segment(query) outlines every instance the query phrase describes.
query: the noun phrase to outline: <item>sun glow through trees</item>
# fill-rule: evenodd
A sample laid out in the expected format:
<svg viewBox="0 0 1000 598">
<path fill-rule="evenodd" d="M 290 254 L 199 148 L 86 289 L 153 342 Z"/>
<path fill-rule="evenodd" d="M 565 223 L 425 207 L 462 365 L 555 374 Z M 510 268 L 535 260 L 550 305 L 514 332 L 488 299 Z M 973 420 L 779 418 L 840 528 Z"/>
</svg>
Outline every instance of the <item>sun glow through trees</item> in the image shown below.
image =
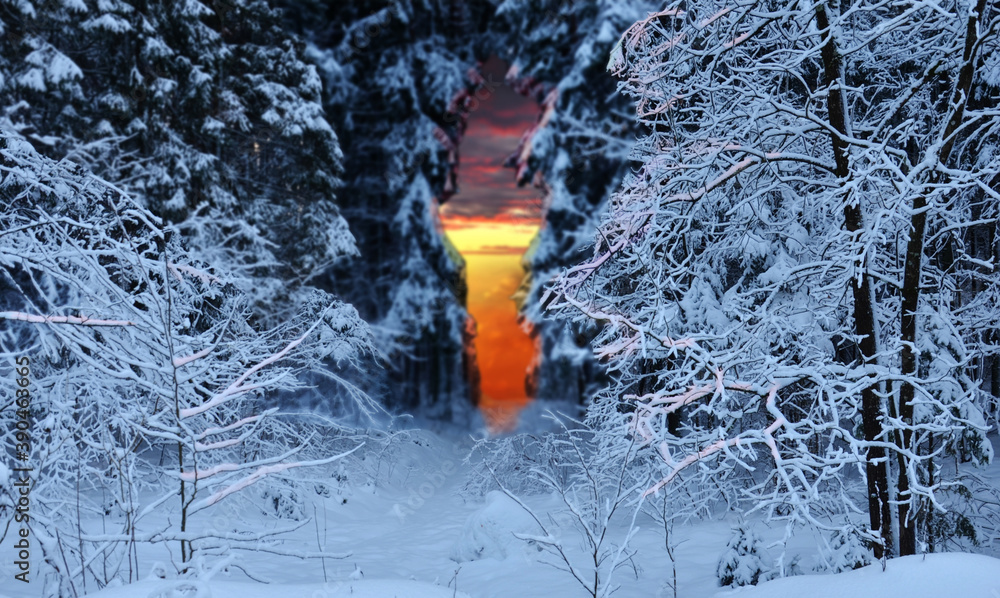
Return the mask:
<svg viewBox="0 0 1000 598">
<path fill-rule="evenodd" d="M 467 219 L 446 219 L 445 225 L 449 237 L 465 258 L 469 292 L 468 309 L 478 323 L 478 334 L 476 343 L 482 380 L 481 407 L 493 429 L 507 429 L 513 426 L 516 412 L 529 401 L 525 388 L 525 374 L 534 356 L 534 343 L 518 324 L 517 307 L 511 297 L 522 283 L 525 273 L 521 259 L 538 227 L 519 223 L 479 221 Z"/>
<path fill-rule="evenodd" d="M 534 343 L 519 325 L 516 305 L 512 298 L 525 276 L 522 258 L 538 229 L 540 200 L 538 190 L 515 187 L 513 171 L 502 166 L 505 157 L 515 151 L 522 133 L 537 120 L 538 109 L 533 102 L 516 94 L 502 83 L 505 67 L 499 60 L 491 59 L 482 68 L 487 80 L 494 83 L 493 92 L 471 115 L 461 150 L 459 193 L 440 209 L 441 220 L 448 237 L 465 259 L 469 292 L 468 310 L 478 323 L 476 345 L 481 376 L 481 408 L 491 428 L 496 431 L 511 430 L 516 423 L 516 414 L 529 400 L 525 387 L 525 375 L 534 357 Z"/>
</svg>

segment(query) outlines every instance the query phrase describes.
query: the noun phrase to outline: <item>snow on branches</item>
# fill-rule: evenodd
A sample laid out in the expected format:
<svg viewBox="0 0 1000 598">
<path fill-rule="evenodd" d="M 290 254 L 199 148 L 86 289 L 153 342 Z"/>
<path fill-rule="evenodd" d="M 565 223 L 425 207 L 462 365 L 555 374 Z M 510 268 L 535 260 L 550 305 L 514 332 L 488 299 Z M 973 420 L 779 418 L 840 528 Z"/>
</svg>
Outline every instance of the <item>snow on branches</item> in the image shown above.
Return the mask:
<svg viewBox="0 0 1000 598">
<path fill-rule="evenodd" d="M 14 308 L 0 313 L 9 326 L 0 330 L 0 346 L 5 354 L 29 350 L 47 400 L 37 415 L 48 437 L 36 457 L 37 495 L 43 503 L 35 512 L 35 533 L 64 539 L 56 542 L 58 553 L 44 555 L 63 583 L 85 578 L 88 559 L 123 546 L 131 571 L 135 541 L 179 542 L 181 568 L 204 550 L 240 544 L 191 523 L 199 512 L 269 477 L 287 477 L 294 468 L 321 465 L 343 457 L 347 452 L 304 460 L 299 456 L 311 446 L 312 433 L 262 404 L 266 394 L 300 387 L 299 374 L 320 368 L 327 358 L 351 365 L 373 346 L 370 331 L 352 307 L 316 290 L 293 318 L 271 329 L 260 329 L 254 319 L 251 302 L 226 272 L 218 272 L 188 255 L 178 235 L 119 189 L 69 164 L 43 159 L 22 139 L 0 136 L 0 278 L 6 304 Z M 61 509 L 75 486 L 77 507 L 117 511 L 125 516 L 118 532 L 89 536 Z M 178 518 L 167 529 L 136 534 L 138 522 L 158 506 L 176 502 Z M 98 495 L 112 496 L 113 506 L 80 507 L 79 481 L 99 487 Z M 141 488 L 153 488 L 154 495 L 138 493 Z"/>
<path fill-rule="evenodd" d="M 933 460 L 959 451 L 961 459 L 990 460 L 983 411 L 990 409 L 968 366 L 996 349 L 984 340 L 982 326 L 996 327 L 997 278 L 993 264 L 1000 169 L 1000 111 L 979 72 L 985 48 L 997 45 L 997 6 L 858 1 L 842 5 L 705 0 L 652 13 L 623 34 L 608 63 L 623 92 L 636 100 L 638 122 L 646 129 L 631 155 L 640 165 L 611 200 L 595 241 L 593 258 L 565 272 L 545 298 L 556 311 L 603 325 L 594 350 L 609 363 L 614 383 L 594 401 L 589 416 L 656 449 L 665 470 L 654 492 L 680 477 L 711 484 L 772 516 L 832 529 L 832 515 L 855 510 L 867 495 L 876 555 L 885 549 L 913 553 L 913 520 L 938 506 L 935 494 L 954 482 L 932 475 Z M 855 492 L 846 473 L 856 465 L 868 481 L 867 493 Z M 900 504 L 898 517 L 888 515 L 892 502 Z"/>
</svg>

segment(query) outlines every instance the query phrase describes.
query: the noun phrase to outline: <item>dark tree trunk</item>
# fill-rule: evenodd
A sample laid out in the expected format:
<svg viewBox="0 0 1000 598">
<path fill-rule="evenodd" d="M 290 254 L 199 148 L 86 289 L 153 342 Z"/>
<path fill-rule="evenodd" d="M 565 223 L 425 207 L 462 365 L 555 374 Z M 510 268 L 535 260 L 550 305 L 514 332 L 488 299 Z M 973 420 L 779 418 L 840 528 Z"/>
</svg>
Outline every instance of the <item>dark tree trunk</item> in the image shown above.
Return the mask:
<svg viewBox="0 0 1000 598">
<path fill-rule="evenodd" d="M 883 434 L 881 400 L 873 385 L 862 391 L 862 415 L 864 439 L 870 444 L 866 453 L 866 472 L 869 514 L 872 531 L 881 536 L 882 544 L 873 547 L 875 558 L 882 559 L 885 547 L 891 546 L 890 513 L 889 506 L 887 464 L 885 450 L 873 444 L 880 440 Z M 824 82 L 829 91 L 828 109 L 830 124 L 836 132 L 832 139 L 837 178 L 845 182 L 850 176 L 846 139 L 847 133 L 846 108 L 842 94 L 841 61 L 829 23 L 825 5 L 820 3 L 816 8 L 817 26 L 829 36 L 821 50 L 824 67 Z M 862 271 L 858 279 L 852 282 L 855 332 L 860 339 L 859 348 L 863 360 L 868 364 L 875 359 L 877 348 L 877 333 L 870 277 Z M 845 228 L 856 236 L 863 230 L 863 214 L 860 206 L 847 203 L 844 208 Z"/>
<path fill-rule="evenodd" d="M 901 373 L 904 378 L 899 391 L 899 416 L 903 426 L 901 437 L 898 441 L 900 452 L 900 464 L 897 487 L 899 503 L 898 512 L 900 530 L 899 535 L 900 556 L 915 554 L 915 529 L 910 513 L 910 495 L 909 478 L 903 451 L 911 449 L 912 435 L 914 386 L 906 381 L 904 377 L 915 375 L 917 371 L 916 333 L 917 311 L 920 293 L 920 277 L 922 270 L 923 244 L 926 225 L 926 198 L 921 194 L 914 199 L 910 236 L 907 246 L 901 298 L 900 332 L 902 344 L 901 359 Z"/>
<path fill-rule="evenodd" d="M 899 392 L 899 415 L 903 424 L 901 452 L 908 449 L 917 450 L 912 444 L 913 404 L 915 389 L 905 378 L 917 374 L 916 334 L 917 330 L 917 310 L 919 302 L 926 222 L 927 200 L 925 194 L 921 193 L 913 199 L 910 236 L 908 241 L 904 269 L 900 320 L 901 360 L 901 373 L 904 379 Z M 963 54 L 963 63 L 951 101 L 952 112 L 947 123 L 942 138 L 947 140 L 941 148 L 939 159 L 942 164 L 947 163 L 956 138 L 956 133 L 962 122 L 975 70 L 975 59 L 974 54 L 978 39 L 978 20 L 985 10 L 986 0 L 978 0 L 976 9 L 968 18 L 965 48 Z M 898 479 L 900 540 L 900 556 L 911 555 L 916 553 L 914 524 L 910 516 L 910 493 L 909 480 L 905 466 L 901 467 Z M 928 183 L 935 183 L 940 178 L 937 171 L 932 171 Z"/>
</svg>

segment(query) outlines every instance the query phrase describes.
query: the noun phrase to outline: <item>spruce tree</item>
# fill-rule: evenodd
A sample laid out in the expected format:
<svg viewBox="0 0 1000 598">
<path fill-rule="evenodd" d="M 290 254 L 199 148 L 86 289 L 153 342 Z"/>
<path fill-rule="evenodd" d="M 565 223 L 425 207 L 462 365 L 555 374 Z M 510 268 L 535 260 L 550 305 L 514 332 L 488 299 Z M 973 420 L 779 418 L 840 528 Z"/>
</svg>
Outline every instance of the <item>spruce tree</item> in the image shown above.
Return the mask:
<svg viewBox="0 0 1000 598">
<path fill-rule="evenodd" d="M 303 45 L 283 31 L 278 14 L 263 0 L 190 1 L 124 0 L 41 2 L 4 0 L 0 5 L 4 34 L 0 39 L 0 127 L 21 135 L 49 157 L 71 160 L 119 185 L 154 213 L 176 223 L 196 252 L 237 276 L 256 279 L 246 286 L 260 306 L 294 305 L 297 289 L 341 258 L 357 250 L 334 201 L 342 162 L 338 141 L 320 106 L 321 83 L 314 67 L 303 62 Z"/>
</svg>

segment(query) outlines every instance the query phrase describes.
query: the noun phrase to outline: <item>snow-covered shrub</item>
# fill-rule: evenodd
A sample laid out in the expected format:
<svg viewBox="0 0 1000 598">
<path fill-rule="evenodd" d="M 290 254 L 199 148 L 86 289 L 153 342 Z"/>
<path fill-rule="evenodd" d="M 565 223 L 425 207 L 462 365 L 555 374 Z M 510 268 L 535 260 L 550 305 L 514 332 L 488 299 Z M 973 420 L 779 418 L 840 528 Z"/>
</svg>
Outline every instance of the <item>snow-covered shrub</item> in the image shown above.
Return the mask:
<svg viewBox="0 0 1000 598">
<path fill-rule="evenodd" d="M 760 537 L 745 523 L 736 528 L 717 566 L 717 575 L 720 586 L 738 586 L 755 585 L 760 581 L 766 578 L 771 568 L 765 565 L 761 553 L 762 549 Z"/>
<path fill-rule="evenodd" d="M 872 563 L 870 551 L 860 533 L 854 527 L 840 530 L 834 534 L 829 544 L 830 548 L 829 553 L 826 557 L 825 570 L 831 573 L 840 573 L 844 571 L 854 570 Z"/>
<path fill-rule="evenodd" d="M 501 492 L 516 503 L 536 524 L 541 533 L 516 535 L 549 556 L 541 561 L 567 572 L 594 598 L 604 598 L 615 592 L 618 587 L 611 582 L 617 570 L 631 561 L 634 551 L 628 548 L 636 529 L 635 519 L 640 510 L 639 491 L 648 484 L 648 478 L 635 479 L 633 461 L 636 456 L 632 446 L 622 453 L 605 449 L 604 436 L 583 422 L 569 421 L 552 416 L 562 427 L 561 433 L 544 435 L 540 442 L 552 452 L 553 458 L 547 462 L 529 466 L 514 479 L 528 475 L 537 479 L 548 492 L 558 497 L 566 508 L 557 515 L 549 515 L 544 521 L 514 492 L 503 483 L 487 452 L 482 462 Z M 582 547 L 585 555 L 581 558 L 566 550 L 566 534 L 574 535 Z"/>
<path fill-rule="evenodd" d="M 262 488 L 259 494 L 261 499 L 262 511 L 266 514 L 286 519 L 299 520 L 305 518 L 303 501 L 294 488 L 272 484 Z"/>
<path fill-rule="evenodd" d="M 294 477 L 300 467 L 329 463 L 343 455 L 328 452 L 309 458 L 314 433 L 306 422 L 286 420 L 262 404 L 263 393 L 297 388 L 299 375 L 329 358 L 349 364 L 370 346 L 370 333 L 352 308 L 319 291 L 309 295 L 292 318 L 270 329 L 260 328 L 252 316 L 250 301 L 227 272 L 217 270 L 188 254 L 178 234 L 116 187 L 72 165 L 40 157 L 25 141 L 0 134 L 0 277 L 4 291 L 0 351 L 30 358 L 36 399 L 26 416 L 35 423 L 34 446 L 24 451 L 36 482 L 31 527 L 42 548 L 40 555 L 57 586 L 48 594 L 77 595 L 74 586 L 93 559 L 108 559 L 107 584 L 122 563 L 135 564 L 137 542 L 175 542 L 180 545 L 178 570 L 189 571 L 199 549 L 214 557 L 235 547 L 254 547 L 280 530 L 260 530 L 232 535 L 230 529 L 212 530 L 206 520 L 220 502 L 232 503 L 245 494 L 242 490 L 276 476 Z M 161 529 L 142 529 L 144 518 L 155 509 L 177 509 Z M 91 513 L 106 522 L 100 535 L 85 535 L 79 521 Z M 0 398 L 13 403 L 16 389 L 1 371 Z M 0 491 L 7 506 L 16 498 L 16 489 L 6 485 Z M 5 429 L 15 429 L 10 410 L 0 413 Z M 13 451 L 12 436 L 4 436 L 5 450 Z M 140 490 L 152 490 L 151 498 L 139 499 Z M 129 582 L 137 568 L 128 566 Z"/>
<path fill-rule="evenodd" d="M 521 433 L 500 437 L 483 439 L 477 442 L 466 458 L 466 463 L 470 464 L 468 476 L 462 488 L 463 495 L 472 498 L 480 498 L 502 486 L 519 495 L 527 495 L 545 492 L 551 488 L 533 472 L 540 468 L 559 478 L 564 477 L 565 473 L 557 460 L 554 434 L 530 434 Z"/>
<path fill-rule="evenodd" d="M 917 514 L 916 526 L 921 553 L 944 552 L 948 551 L 1000 553 L 1000 488 L 970 471 L 961 473 L 956 480 L 938 492 L 938 506 L 926 504 Z"/>
</svg>

